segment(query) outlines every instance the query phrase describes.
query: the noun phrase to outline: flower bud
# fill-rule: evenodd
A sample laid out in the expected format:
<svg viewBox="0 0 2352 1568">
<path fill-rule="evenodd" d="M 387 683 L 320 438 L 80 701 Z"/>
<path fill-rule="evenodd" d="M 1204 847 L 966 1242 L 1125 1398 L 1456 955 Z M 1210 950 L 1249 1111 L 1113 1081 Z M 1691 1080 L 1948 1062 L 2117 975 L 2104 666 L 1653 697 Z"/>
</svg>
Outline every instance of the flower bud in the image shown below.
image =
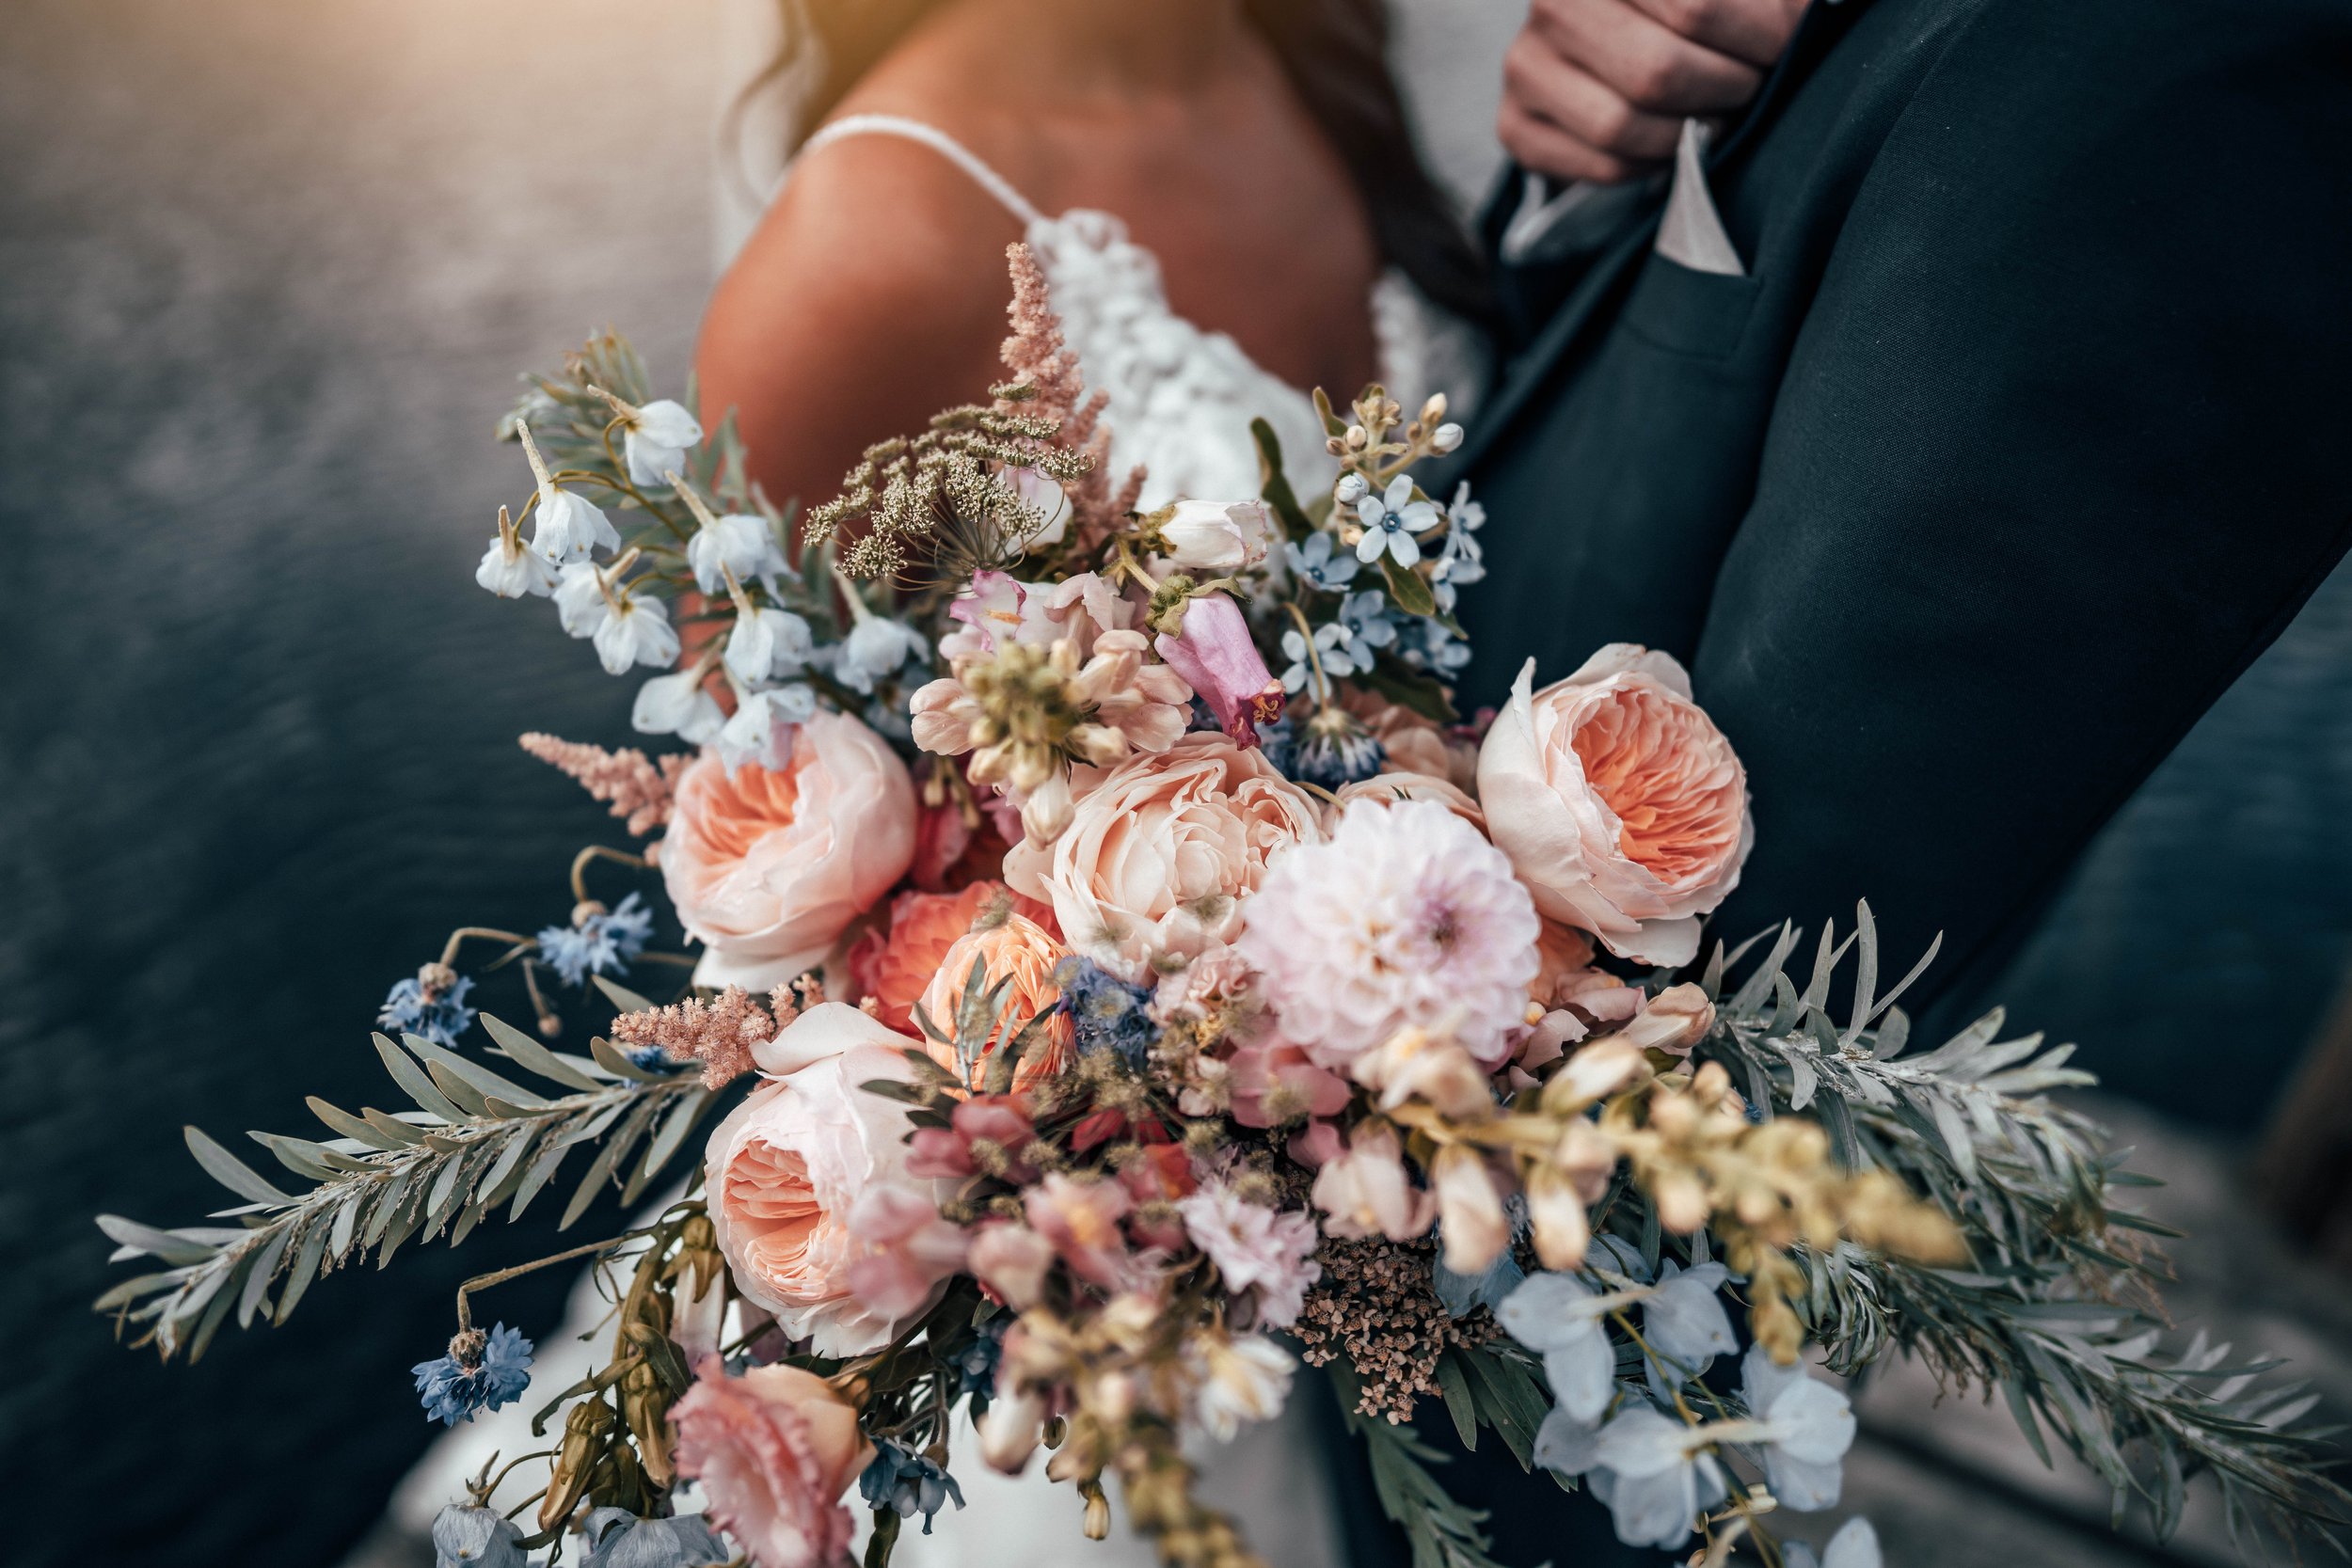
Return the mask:
<svg viewBox="0 0 2352 1568">
<path fill-rule="evenodd" d="M 1433 451 L 1441 454 L 1450 453 L 1459 448 L 1464 438 L 1465 434 L 1462 426 L 1457 423 L 1446 423 L 1438 426 L 1431 436 L 1430 442 Z"/>
<path fill-rule="evenodd" d="M 1432 1168 L 1432 1184 L 1438 1206 L 1445 1268 L 1455 1273 L 1473 1276 L 1483 1274 L 1503 1251 L 1509 1241 L 1510 1224 L 1496 1186 L 1482 1156 L 1468 1147 L 1454 1144 L 1439 1151 Z"/>
<path fill-rule="evenodd" d="M 981 1458 L 992 1467 L 1009 1475 L 1018 1475 L 1025 1468 L 1041 1439 L 1045 1406 L 1041 1396 L 1028 1391 L 1012 1397 L 1000 1397 L 992 1402 L 977 1427 Z"/>
<path fill-rule="evenodd" d="M 1540 1262 L 1547 1270 L 1566 1271 L 1580 1267 L 1591 1240 L 1588 1214 L 1571 1178 L 1566 1173 L 1549 1167 L 1537 1167 L 1527 1180 L 1527 1199 L 1534 1243 Z"/>
<path fill-rule="evenodd" d="M 1109 1532 L 1111 1513 L 1106 1495 L 1098 1481 L 1082 1488 L 1086 1498 L 1083 1529 L 1087 1539 L 1098 1541 L 1105 1539 Z"/>
<path fill-rule="evenodd" d="M 1715 1009 L 1699 986 L 1686 983 L 1670 987 L 1653 999 L 1618 1033 L 1620 1037 L 1642 1049 L 1685 1057 L 1714 1028 Z"/>
<path fill-rule="evenodd" d="M 1368 482 L 1359 473 L 1350 472 L 1343 475 L 1335 485 L 1334 499 L 1343 507 L 1352 507 L 1361 500 L 1368 492 Z"/>
<path fill-rule="evenodd" d="M 1582 1046 L 1565 1059 L 1546 1083 L 1541 1101 L 1548 1113 L 1564 1114 L 1582 1109 L 1615 1093 L 1640 1075 L 1645 1066 L 1640 1049 L 1619 1036 L 1604 1037 Z"/>
</svg>

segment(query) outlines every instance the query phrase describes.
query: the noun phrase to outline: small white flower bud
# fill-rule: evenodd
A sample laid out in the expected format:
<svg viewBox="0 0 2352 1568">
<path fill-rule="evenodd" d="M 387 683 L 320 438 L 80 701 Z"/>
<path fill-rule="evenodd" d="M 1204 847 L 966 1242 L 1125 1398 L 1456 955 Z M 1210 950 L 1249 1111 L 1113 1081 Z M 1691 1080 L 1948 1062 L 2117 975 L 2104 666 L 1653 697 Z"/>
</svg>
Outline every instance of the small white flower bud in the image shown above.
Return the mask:
<svg viewBox="0 0 2352 1568">
<path fill-rule="evenodd" d="M 1342 476 L 1338 482 L 1334 493 L 1336 501 L 1342 506 L 1352 506 L 1361 500 L 1368 491 L 1368 483 L 1360 474 L 1350 472 Z"/>
<path fill-rule="evenodd" d="M 1465 433 L 1458 423 L 1445 423 L 1438 427 L 1431 437 L 1432 450 L 1438 453 L 1448 453 L 1457 449 L 1463 441 Z"/>
</svg>

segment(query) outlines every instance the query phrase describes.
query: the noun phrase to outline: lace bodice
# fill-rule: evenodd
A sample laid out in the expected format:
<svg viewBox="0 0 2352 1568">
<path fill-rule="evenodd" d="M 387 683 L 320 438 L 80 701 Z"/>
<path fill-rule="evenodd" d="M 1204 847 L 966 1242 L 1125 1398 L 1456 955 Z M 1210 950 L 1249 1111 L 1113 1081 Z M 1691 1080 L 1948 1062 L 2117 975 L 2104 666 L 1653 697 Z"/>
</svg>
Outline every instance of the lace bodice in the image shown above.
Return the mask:
<svg viewBox="0 0 2352 1568">
<path fill-rule="evenodd" d="M 1310 395 L 1256 363 L 1229 334 L 1201 327 L 1171 309 L 1156 255 L 1132 240 L 1123 222 L 1104 211 L 1076 208 L 1055 217 L 1039 210 L 967 149 L 929 124 L 894 116 L 858 115 L 833 121 L 811 137 L 803 151 L 854 135 L 888 135 L 921 142 L 956 163 L 1018 217 L 1051 288 L 1053 303 L 1091 388 L 1105 394 L 1115 471 L 1141 465 L 1148 470 L 1142 503 L 1147 509 L 1180 496 L 1219 499 L 1254 496 L 1260 488 L 1258 460 L 1248 434 L 1251 420 L 1263 417 L 1276 432 L 1295 487 L 1309 495 L 1335 473 Z M 1370 304 L 1383 383 L 1408 409 L 1437 389 L 1463 407 L 1478 389 L 1480 356 L 1476 333 L 1426 301 L 1402 274 L 1391 270 L 1375 285 Z"/>
</svg>

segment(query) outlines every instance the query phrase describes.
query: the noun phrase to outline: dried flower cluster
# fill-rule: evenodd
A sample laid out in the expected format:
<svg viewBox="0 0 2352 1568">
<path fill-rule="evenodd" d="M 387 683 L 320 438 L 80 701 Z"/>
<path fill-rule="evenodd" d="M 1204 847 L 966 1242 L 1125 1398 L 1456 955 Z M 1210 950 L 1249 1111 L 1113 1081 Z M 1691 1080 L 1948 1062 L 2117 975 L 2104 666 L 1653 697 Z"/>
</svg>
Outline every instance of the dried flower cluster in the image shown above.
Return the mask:
<svg viewBox="0 0 2352 1568">
<path fill-rule="evenodd" d="M 1343 1355 L 1361 1382 L 1357 1412 L 1398 1424 L 1410 1419 L 1421 1398 L 1438 1394 L 1438 1366 L 1447 1349 L 1481 1347 L 1502 1337 L 1502 1330 L 1485 1309 L 1457 1318 L 1440 1302 L 1432 1282 L 1436 1246 L 1428 1241 L 1395 1243 L 1376 1238 L 1354 1241 L 1327 1240 L 1319 1254 L 1325 1276 L 1311 1292 L 1294 1333 L 1303 1345 L 1302 1360 L 1320 1368 Z"/>
</svg>

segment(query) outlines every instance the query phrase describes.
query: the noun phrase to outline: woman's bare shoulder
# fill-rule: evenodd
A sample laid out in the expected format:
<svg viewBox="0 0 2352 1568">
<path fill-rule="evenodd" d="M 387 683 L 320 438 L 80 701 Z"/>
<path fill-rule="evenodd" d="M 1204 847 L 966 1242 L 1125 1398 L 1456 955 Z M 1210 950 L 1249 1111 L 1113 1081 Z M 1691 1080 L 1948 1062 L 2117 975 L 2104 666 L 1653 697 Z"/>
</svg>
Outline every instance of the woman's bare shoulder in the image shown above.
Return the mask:
<svg viewBox="0 0 2352 1568">
<path fill-rule="evenodd" d="M 836 476 L 866 444 L 916 424 L 945 404 L 977 396 L 991 376 L 1005 328 L 1005 247 L 1022 230 L 1006 209 L 937 150 L 898 137 L 862 135 L 828 143 L 805 156 L 713 293 L 703 325 L 696 363 L 706 415 L 736 409 L 757 472 L 781 492 Z M 793 462 L 778 452 L 785 442 L 804 457 Z"/>
</svg>

